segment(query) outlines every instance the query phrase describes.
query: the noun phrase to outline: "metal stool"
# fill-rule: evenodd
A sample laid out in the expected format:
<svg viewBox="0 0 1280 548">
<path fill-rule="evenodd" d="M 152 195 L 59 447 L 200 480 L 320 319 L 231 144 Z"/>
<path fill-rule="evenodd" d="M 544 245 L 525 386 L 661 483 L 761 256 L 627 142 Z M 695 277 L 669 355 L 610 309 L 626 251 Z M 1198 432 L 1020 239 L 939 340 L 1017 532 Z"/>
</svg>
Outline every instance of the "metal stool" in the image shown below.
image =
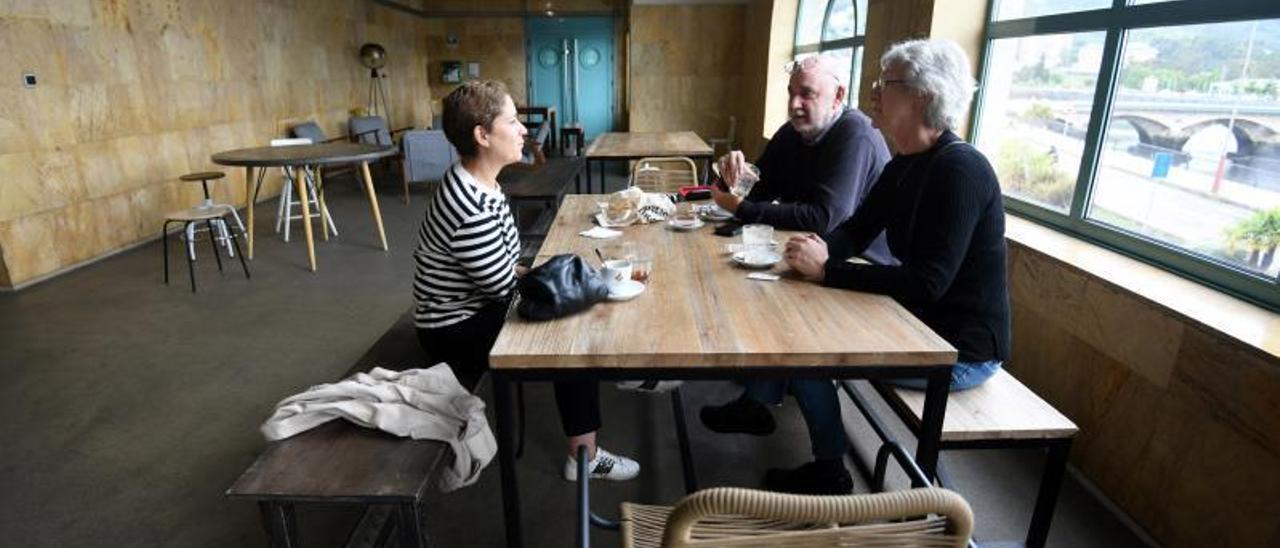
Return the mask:
<svg viewBox="0 0 1280 548">
<path fill-rule="evenodd" d="M 191 234 L 195 224 L 204 221 L 211 235 L 215 229 L 215 223 L 221 223 L 225 227 L 224 214 L 234 214 L 235 210 L 230 205 L 215 205 L 208 207 L 196 207 L 167 214 L 162 229 L 162 240 L 164 267 L 164 281 L 167 286 L 169 282 L 168 243 L 168 228 L 171 223 L 184 223 L 184 233 Z M 226 231 L 226 235 L 235 251 L 234 255 L 241 262 L 246 279 L 250 278 L 250 274 L 243 256 L 240 252 L 236 235 L 234 231 Z M 188 247 L 191 252 L 187 254 L 189 272 L 192 292 L 196 292 L 196 286 L 194 272 L 194 248 Z M 217 242 L 211 237 L 210 241 L 220 272 L 223 269 Z M 188 238 L 188 245 L 192 241 Z"/>
<path fill-rule="evenodd" d="M 234 207 L 227 204 L 214 204 L 209 191 L 208 183 L 225 177 L 225 173 L 214 171 L 184 174 L 178 178 L 182 181 L 189 182 L 199 181 L 202 186 L 204 201 L 198 207 L 203 210 L 209 210 L 215 207 L 219 206 L 228 208 L 241 234 L 244 234 L 244 226 Z M 229 241 L 231 231 L 223 217 L 219 216 L 208 229 L 211 237 L 220 241 L 230 257 L 235 257 L 237 253 Z M 195 260 L 194 242 L 196 229 L 195 224 L 187 226 L 186 236 L 189 260 Z M 214 229 L 218 229 L 216 235 Z"/>
<path fill-rule="evenodd" d="M 560 129 L 560 147 L 562 156 L 578 156 L 582 154 L 585 146 L 583 128 L 579 125 L 575 124 L 565 126 Z M 570 148 L 570 140 L 572 137 L 573 143 L 572 148 Z"/>
<path fill-rule="evenodd" d="M 293 214 L 293 207 L 301 205 L 300 199 L 307 199 L 309 204 L 318 214 L 324 239 L 328 240 L 330 234 L 338 237 L 338 231 L 325 203 L 322 188 L 317 192 L 316 178 L 320 172 L 318 166 L 314 171 L 307 167 L 282 167 L 282 186 L 277 208 L 275 232 L 279 233 L 283 232 L 283 241 L 290 242 L 290 225 L 292 220 L 303 220 L 303 214 Z M 270 146 L 296 146 L 312 144 L 311 140 L 306 138 L 271 139 Z M 305 184 L 306 196 L 300 197 L 293 196 L 295 177 L 302 177 Z"/>
</svg>

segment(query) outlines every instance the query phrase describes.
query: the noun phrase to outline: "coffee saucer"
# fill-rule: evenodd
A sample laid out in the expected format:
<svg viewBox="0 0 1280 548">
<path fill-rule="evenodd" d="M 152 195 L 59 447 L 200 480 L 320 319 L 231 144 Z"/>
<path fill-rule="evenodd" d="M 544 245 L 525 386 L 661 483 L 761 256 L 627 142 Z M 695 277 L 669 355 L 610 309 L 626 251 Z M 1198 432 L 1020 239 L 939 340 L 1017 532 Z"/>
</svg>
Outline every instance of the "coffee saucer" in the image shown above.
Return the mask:
<svg viewBox="0 0 1280 548">
<path fill-rule="evenodd" d="M 702 227 L 705 223 L 701 219 L 696 218 L 687 221 L 683 221 L 675 219 L 670 219 L 667 224 L 670 229 L 680 231 L 691 231 Z"/>
<path fill-rule="evenodd" d="M 774 251 L 755 251 L 751 252 L 743 251 L 738 251 L 731 255 L 732 261 L 745 268 L 756 269 L 764 269 L 769 268 L 782 260 L 782 256 Z"/>
<path fill-rule="evenodd" d="M 629 300 L 643 293 L 645 289 L 645 284 L 635 280 L 627 280 L 609 291 L 608 298 L 611 301 L 624 301 Z"/>
</svg>

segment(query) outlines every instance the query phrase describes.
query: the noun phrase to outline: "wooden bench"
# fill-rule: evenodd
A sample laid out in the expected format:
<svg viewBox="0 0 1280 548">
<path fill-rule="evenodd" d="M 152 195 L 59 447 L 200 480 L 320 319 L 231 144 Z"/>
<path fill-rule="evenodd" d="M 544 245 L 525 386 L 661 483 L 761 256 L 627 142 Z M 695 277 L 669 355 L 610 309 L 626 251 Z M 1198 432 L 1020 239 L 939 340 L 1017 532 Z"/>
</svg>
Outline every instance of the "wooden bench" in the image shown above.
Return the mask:
<svg viewBox="0 0 1280 548">
<path fill-rule="evenodd" d="M 497 177 L 504 193 L 510 202 L 512 211 L 518 226 L 520 226 L 519 207 L 523 204 L 536 204 L 541 206 L 537 217 L 531 225 L 521 228 L 522 246 L 527 254 L 535 253 L 548 232 L 558 210 L 558 206 L 567 190 L 570 181 L 575 182 L 575 190 L 580 190 L 581 174 L 585 165 L 585 158 L 552 158 L 533 170 L 516 164 L 505 167 Z"/>
<path fill-rule="evenodd" d="M 285 548 L 299 546 L 299 535 L 294 513 L 295 505 L 305 503 L 352 503 L 365 506 L 365 513 L 352 536 L 372 530 L 376 532 L 374 545 L 382 545 L 391 535 L 393 525 L 400 547 L 426 547 L 427 541 L 420 510 L 426 492 L 433 488 L 438 473 L 449 461 L 449 447 L 442 442 L 409 439 L 335 420 L 301 434 L 269 444 L 266 449 L 226 492 L 227 497 L 258 501 L 264 526 L 272 547 Z M 411 314 L 404 314 L 344 376 L 368 370 L 374 365 L 400 365 L 423 366 L 426 359 L 417 341 Z M 388 507 L 394 519 L 385 519 Z"/>
<path fill-rule="evenodd" d="M 947 401 L 940 447 L 941 451 L 963 449 L 1004 449 L 1027 448 L 1047 451 L 1047 457 L 1025 544 L 1035 548 L 1044 547 L 1065 471 L 1071 442 L 1078 430 L 1076 425 L 1002 368 L 997 374 L 977 388 L 950 393 Z M 906 454 L 859 391 L 851 383 L 845 382 L 842 387 L 884 443 L 877 453 L 874 472 L 868 473 L 865 463 L 854 454 L 854 462 L 875 491 L 882 490 L 887 459 L 892 454 L 901 460 Z M 881 397 L 915 435 L 919 433 L 925 396 L 923 391 L 906 389 L 883 383 L 871 382 Z M 953 484 L 940 460 L 937 467 L 939 484 L 950 488 Z"/>
</svg>

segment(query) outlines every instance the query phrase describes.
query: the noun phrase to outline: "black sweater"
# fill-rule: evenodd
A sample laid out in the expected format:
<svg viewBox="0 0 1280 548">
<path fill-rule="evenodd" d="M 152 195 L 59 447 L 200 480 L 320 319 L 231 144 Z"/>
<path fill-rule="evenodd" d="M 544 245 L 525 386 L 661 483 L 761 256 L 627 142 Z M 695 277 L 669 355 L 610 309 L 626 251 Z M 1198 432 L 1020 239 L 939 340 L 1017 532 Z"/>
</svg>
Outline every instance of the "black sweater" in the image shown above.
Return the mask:
<svg viewBox="0 0 1280 548">
<path fill-rule="evenodd" d="M 811 231 L 824 236 L 850 217 L 871 189 L 890 156 L 882 136 L 865 115 L 854 109 L 847 109 L 815 143 L 806 144 L 789 122 L 776 132 L 757 162 L 762 177 L 734 214 L 743 222 L 768 224 L 780 229 Z M 867 252 L 870 259 L 878 263 L 890 261 L 885 244 L 881 241 Z"/>
<path fill-rule="evenodd" d="M 961 140 L 948 130 L 932 148 L 917 154 L 896 156 L 885 168 L 880 179 L 857 212 L 831 236 L 831 258 L 826 264 L 824 285 L 889 295 L 898 301 L 958 350 L 960 362 L 978 362 L 1010 357 L 1010 317 L 1002 199 L 997 177 L 985 157 L 968 144 L 958 144 L 942 150 L 949 143 Z M 864 249 L 881 230 L 886 231 L 890 251 L 901 262 L 901 266 L 855 265 L 842 260 Z"/>
</svg>

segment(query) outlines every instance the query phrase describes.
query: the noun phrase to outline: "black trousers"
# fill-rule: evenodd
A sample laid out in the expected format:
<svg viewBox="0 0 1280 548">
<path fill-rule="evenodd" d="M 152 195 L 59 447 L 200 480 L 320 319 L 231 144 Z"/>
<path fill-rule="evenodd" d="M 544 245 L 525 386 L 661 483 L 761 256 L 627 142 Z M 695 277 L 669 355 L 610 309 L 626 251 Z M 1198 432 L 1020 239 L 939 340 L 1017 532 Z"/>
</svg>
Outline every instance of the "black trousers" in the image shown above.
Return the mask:
<svg viewBox="0 0 1280 548">
<path fill-rule="evenodd" d="M 418 328 L 417 333 L 421 345 L 432 363 L 443 362 L 447 363 L 461 384 L 472 393 L 484 374 L 489 368 L 489 355 L 504 322 L 510 301 L 494 301 L 468 319 L 445 327 L 430 329 Z M 559 381 L 554 383 L 554 394 L 563 430 L 566 436 L 576 436 L 598 430 L 601 425 L 598 382 L 594 381 Z"/>
</svg>

